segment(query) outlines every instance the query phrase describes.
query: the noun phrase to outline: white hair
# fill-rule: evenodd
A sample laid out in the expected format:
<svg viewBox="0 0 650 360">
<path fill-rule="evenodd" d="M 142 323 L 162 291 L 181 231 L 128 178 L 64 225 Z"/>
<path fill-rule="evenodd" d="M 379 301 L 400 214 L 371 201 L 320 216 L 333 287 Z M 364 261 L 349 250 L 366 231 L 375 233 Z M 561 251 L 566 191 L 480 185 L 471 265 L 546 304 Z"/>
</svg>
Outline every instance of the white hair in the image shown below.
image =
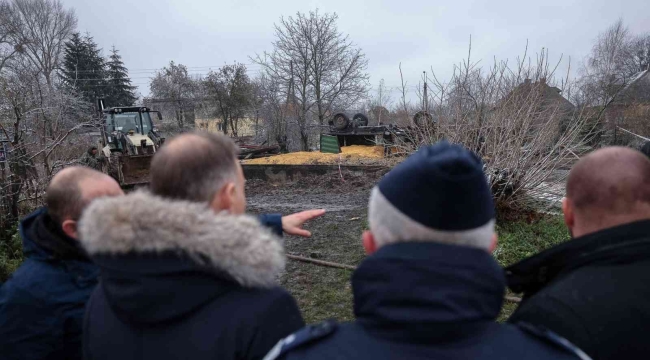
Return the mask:
<svg viewBox="0 0 650 360">
<path fill-rule="evenodd" d="M 369 225 L 378 248 L 390 244 L 404 242 L 434 242 L 480 248 L 489 251 L 492 244 L 492 240 L 495 224 L 494 218 L 481 226 L 474 229 L 458 231 L 449 231 L 430 228 L 415 221 L 403 213 L 388 201 L 376 186 L 372 191 L 369 203 Z"/>
</svg>

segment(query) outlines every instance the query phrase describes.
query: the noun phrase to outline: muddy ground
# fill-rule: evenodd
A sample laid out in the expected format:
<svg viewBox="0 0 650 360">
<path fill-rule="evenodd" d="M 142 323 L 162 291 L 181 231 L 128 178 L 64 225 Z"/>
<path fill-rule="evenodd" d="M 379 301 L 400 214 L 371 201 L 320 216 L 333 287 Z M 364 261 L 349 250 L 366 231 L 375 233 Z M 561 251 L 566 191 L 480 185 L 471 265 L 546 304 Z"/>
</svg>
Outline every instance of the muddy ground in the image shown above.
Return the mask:
<svg viewBox="0 0 650 360">
<path fill-rule="evenodd" d="M 287 253 L 328 261 L 352 265 L 358 265 L 365 256 L 360 239 L 361 232 L 367 228 L 367 204 L 371 188 L 384 173 L 365 174 L 361 176 L 343 172 L 342 179 L 340 174 L 331 174 L 320 176 L 305 177 L 293 182 L 274 184 L 259 180 L 248 180 L 247 186 L 248 209 L 250 213 L 277 213 L 288 214 L 304 210 L 324 208 L 327 212 L 325 216 L 310 223 L 305 227 L 314 235 L 307 239 L 288 236 L 284 238 Z M 352 271 L 325 267 L 288 260 L 286 274 L 281 278 L 282 285 L 286 287 L 298 301 L 306 321 L 312 323 L 331 318 L 342 320 L 353 320 L 351 290 L 349 281 Z"/>
<path fill-rule="evenodd" d="M 371 189 L 383 174 L 383 172 L 359 175 L 343 172 L 343 180 L 339 174 L 331 174 L 320 176 L 303 177 L 295 181 L 275 184 L 260 180 L 247 180 L 247 195 L 250 214 L 277 213 L 288 214 L 304 210 L 323 208 L 327 210 L 326 215 L 308 224 L 306 228 L 314 234 L 310 239 L 285 236 L 286 253 L 350 265 L 358 265 L 365 256 L 359 235 L 367 228 L 367 203 Z M 342 321 L 353 320 L 350 278 L 353 271 L 319 266 L 287 259 L 287 270 L 281 279 L 282 285 L 289 290 L 297 300 L 307 323 L 313 323 L 332 318 Z M 499 244 L 494 254 L 497 261 L 504 267 L 570 238 L 560 217 L 534 213 L 536 216 L 516 216 L 498 221 Z M 505 320 L 517 305 L 513 303 L 505 302 L 499 321 Z"/>
</svg>

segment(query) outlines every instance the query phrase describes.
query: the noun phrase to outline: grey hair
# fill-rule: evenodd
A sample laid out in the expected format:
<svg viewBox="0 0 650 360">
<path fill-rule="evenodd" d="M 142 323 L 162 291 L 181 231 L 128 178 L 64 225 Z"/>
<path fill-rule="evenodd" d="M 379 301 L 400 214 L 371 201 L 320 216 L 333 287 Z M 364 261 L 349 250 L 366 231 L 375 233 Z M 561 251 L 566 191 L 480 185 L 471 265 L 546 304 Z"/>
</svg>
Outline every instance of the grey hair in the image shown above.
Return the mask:
<svg viewBox="0 0 650 360">
<path fill-rule="evenodd" d="M 492 244 L 492 238 L 494 233 L 495 223 L 494 219 L 479 227 L 474 229 L 459 231 L 447 231 L 430 228 L 413 220 L 403 213 L 389 202 L 376 186 L 372 191 L 369 203 L 369 225 L 378 248 L 389 244 L 405 242 L 434 242 L 480 248 L 489 251 Z"/>
</svg>

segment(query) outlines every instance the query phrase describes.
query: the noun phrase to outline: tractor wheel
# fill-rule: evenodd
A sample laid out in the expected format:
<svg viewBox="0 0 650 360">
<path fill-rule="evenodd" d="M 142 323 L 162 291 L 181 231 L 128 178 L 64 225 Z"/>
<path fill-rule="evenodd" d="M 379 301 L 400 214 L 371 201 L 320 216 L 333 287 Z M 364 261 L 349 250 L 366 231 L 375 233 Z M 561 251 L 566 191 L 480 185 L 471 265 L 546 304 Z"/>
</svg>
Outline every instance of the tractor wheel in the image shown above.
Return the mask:
<svg viewBox="0 0 650 360">
<path fill-rule="evenodd" d="M 367 126 L 368 124 L 368 119 L 365 115 L 361 113 L 356 113 L 353 118 L 353 122 L 358 126 Z"/>
<path fill-rule="evenodd" d="M 418 127 L 429 125 L 433 123 L 433 119 L 430 113 L 423 111 L 419 111 L 414 115 L 413 120 L 416 126 L 420 126 Z"/>
<path fill-rule="evenodd" d="M 349 126 L 350 120 L 348 116 L 346 114 L 342 113 L 337 113 L 339 114 L 334 115 L 333 121 L 333 125 L 335 129 L 339 130 L 343 130 L 347 128 Z"/>
<path fill-rule="evenodd" d="M 110 156 L 110 161 L 108 165 L 108 175 L 114 178 L 118 183 L 120 182 L 119 175 L 120 158 L 122 154 L 118 152 L 113 152 Z"/>
</svg>

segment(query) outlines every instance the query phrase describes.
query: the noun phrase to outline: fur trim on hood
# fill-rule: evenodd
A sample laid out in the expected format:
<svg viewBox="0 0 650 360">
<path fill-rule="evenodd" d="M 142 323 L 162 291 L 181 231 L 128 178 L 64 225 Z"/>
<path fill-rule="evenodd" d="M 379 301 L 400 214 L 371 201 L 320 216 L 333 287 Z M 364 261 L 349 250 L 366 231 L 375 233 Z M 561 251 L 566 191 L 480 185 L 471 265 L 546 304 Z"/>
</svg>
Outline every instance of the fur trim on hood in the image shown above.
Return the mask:
<svg viewBox="0 0 650 360">
<path fill-rule="evenodd" d="M 97 255 L 116 255 L 132 253 L 143 253 L 180 252 L 188 255 L 198 263 L 211 266 L 230 275 L 241 285 L 247 287 L 274 287 L 278 275 L 284 270 L 285 262 L 283 246 L 280 240 L 258 222 L 256 218 L 245 215 L 238 216 L 222 214 L 217 215 L 205 205 L 198 203 L 164 199 L 143 191 L 139 191 L 122 197 L 105 198 L 94 201 L 84 213 L 80 223 L 80 241 L 91 257 Z"/>
</svg>

